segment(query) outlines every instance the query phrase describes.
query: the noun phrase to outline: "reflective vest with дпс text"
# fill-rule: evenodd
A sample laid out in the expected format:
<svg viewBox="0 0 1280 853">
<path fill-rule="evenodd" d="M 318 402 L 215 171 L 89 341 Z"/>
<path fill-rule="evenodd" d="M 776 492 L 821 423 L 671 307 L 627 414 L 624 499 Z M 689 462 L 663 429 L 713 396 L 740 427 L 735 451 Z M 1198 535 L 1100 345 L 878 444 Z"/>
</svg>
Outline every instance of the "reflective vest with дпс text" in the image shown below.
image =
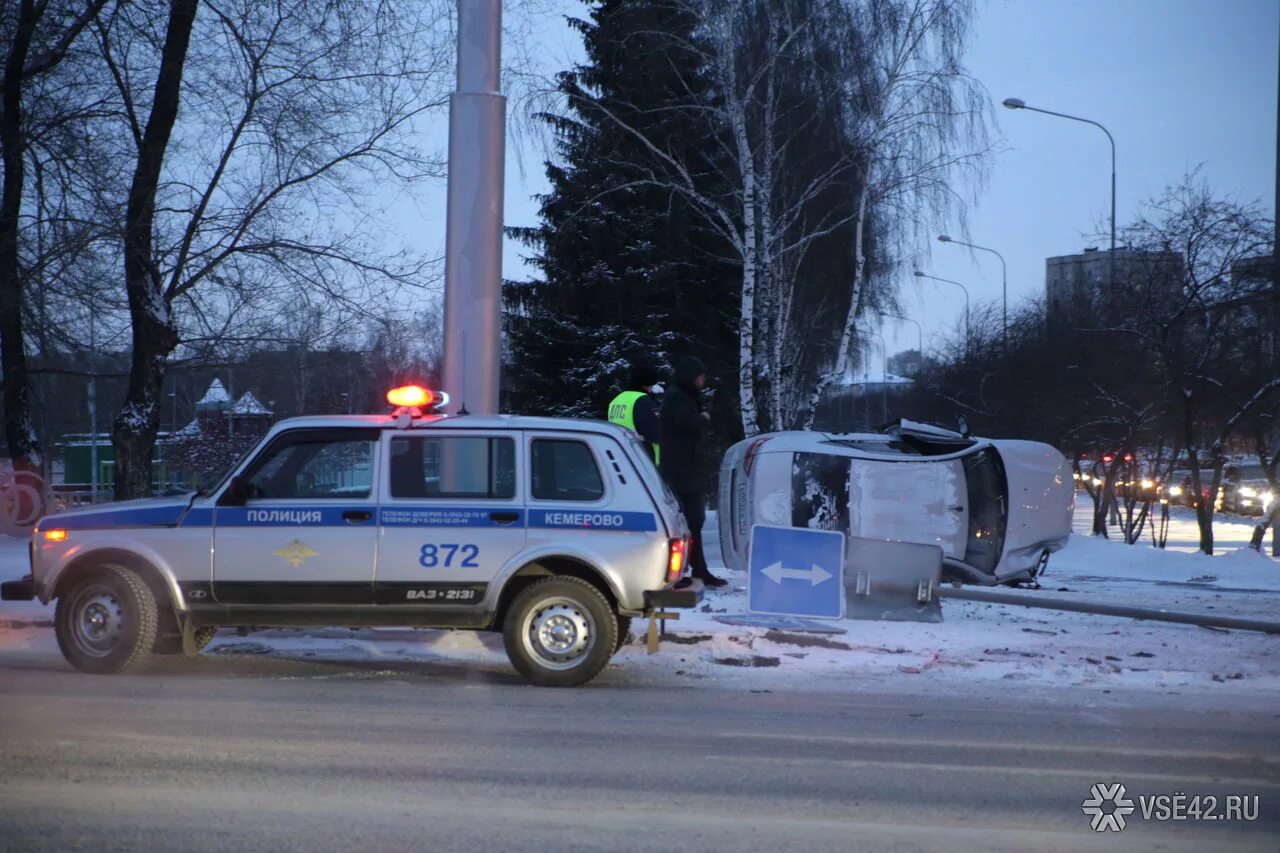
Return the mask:
<svg viewBox="0 0 1280 853">
<path fill-rule="evenodd" d="M 608 421 L 635 432 L 636 428 L 634 418 L 635 405 L 638 400 L 648 395 L 643 392 L 635 391 L 624 391 L 616 396 L 608 406 Z M 660 460 L 660 448 L 654 444 L 653 451 L 655 465 Z"/>
</svg>

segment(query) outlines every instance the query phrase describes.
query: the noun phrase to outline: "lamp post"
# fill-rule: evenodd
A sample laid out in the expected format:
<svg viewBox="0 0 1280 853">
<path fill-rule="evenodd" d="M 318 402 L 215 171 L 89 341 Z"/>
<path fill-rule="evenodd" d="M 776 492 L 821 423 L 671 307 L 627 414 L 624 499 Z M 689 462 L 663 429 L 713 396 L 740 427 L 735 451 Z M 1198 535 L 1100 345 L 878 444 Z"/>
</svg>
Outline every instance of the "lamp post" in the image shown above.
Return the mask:
<svg viewBox="0 0 1280 853">
<path fill-rule="evenodd" d="M 966 286 L 959 282 L 926 274 L 921 271 L 917 270 L 913 274 L 919 278 L 929 279 L 935 281 L 952 284 L 960 288 L 964 294 L 965 304 L 965 352 L 967 357 L 969 350 L 971 338 L 970 313 L 970 297 Z"/>
<path fill-rule="evenodd" d="M 1108 269 L 1109 287 L 1116 287 L 1115 267 L 1116 235 L 1116 148 L 1113 136 L 1105 126 L 1098 122 L 1090 119 L 1031 106 L 1018 98 L 1006 98 L 1002 105 L 1013 110 L 1023 109 L 1092 125 L 1100 129 L 1107 137 L 1111 147 L 1111 192 L 1110 215 L 1110 248 Z"/>
<path fill-rule="evenodd" d="M 1002 348 L 1007 351 L 1007 265 L 1001 253 L 994 249 L 951 238 L 944 234 L 938 237 L 939 242 L 949 243 L 987 252 L 996 255 L 1002 266 Z"/>
</svg>

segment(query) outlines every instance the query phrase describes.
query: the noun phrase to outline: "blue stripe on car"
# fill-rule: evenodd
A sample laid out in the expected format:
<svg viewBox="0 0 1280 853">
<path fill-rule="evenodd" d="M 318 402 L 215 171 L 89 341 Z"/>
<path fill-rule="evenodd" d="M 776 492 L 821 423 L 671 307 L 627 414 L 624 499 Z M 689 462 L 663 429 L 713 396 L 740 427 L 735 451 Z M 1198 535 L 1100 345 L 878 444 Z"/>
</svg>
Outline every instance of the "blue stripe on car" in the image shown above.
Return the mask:
<svg viewBox="0 0 1280 853">
<path fill-rule="evenodd" d="M 282 505 L 255 507 L 197 507 L 184 514 L 185 506 L 152 507 L 57 516 L 54 525 L 69 530 L 114 529 L 171 526 L 194 528 L 213 526 L 216 511 L 216 525 L 228 527 L 336 527 L 349 525 L 342 515 L 347 512 L 376 512 L 379 525 L 386 527 L 522 527 L 603 531 L 652 532 L 658 529 L 655 516 L 650 513 L 568 508 L 545 508 L 531 509 L 501 505 L 488 507 L 415 505 L 374 507 L 367 504 L 311 505 Z"/>
<path fill-rule="evenodd" d="M 529 511 L 529 526 L 537 528 L 555 528 L 612 531 L 640 531 L 649 532 L 657 530 L 656 518 L 651 514 L 642 512 L 619 512 L 604 510 L 559 509 L 538 509 Z"/>
<path fill-rule="evenodd" d="M 186 508 L 185 504 L 156 507 L 149 507 L 67 514 L 47 517 L 42 527 L 55 527 L 68 530 L 83 530 L 162 526 L 173 526 L 177 524 Z"/>
</svg>

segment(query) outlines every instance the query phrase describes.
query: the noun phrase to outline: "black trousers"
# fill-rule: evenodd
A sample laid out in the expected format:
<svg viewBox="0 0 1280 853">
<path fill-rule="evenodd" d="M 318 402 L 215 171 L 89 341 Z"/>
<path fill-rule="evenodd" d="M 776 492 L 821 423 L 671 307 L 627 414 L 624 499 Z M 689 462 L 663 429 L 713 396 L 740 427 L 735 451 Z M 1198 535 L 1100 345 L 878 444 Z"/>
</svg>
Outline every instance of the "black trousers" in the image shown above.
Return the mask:
<svg viewBox="0 0 1280 853">
<path fill-rule="evenodd" d="M 675 493 L 681 510 L 690 529 L 691 541 L 688 557 L 688 563 L 693 577 L 703 578 L 709 574 L 703 548 L 702 531 L 705 521 L 705 503 L 701 493 Z"/>
</svg>

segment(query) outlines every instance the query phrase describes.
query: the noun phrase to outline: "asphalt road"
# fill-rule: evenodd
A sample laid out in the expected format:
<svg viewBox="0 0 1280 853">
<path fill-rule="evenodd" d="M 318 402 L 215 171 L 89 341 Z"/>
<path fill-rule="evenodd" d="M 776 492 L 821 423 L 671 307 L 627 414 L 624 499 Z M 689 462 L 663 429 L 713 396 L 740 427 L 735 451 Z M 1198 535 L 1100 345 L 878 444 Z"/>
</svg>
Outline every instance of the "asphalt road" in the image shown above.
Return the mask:
<svg viewBox="0 0 1280 853">
<path fill-rule="evenodd" d="M 55 653 L 0 652 L 0 849 L 7 850 L 624 850 L 896 850 L 1279 849 L 1280 845 L 1280 707 L 1214 709 L 1196 697 L 1093 696 L 1087 703 L 1066 692 L 928 697 L 832 692 L 756 692 L 634 681 L 616 667 L 587 689 L 555 690 L 528 688 L 504 671 L 442 665 L 321 663 L 213 656 L 140 676 L 94 677 L 71 672 Z M 1122 833 L 1094 834 L 1080 808 L 1093 782 L 1123 782 L 1130 796 L 1163 793 L 1260 795 L 1260 816 L 1256 822 L 1153 822 L 1133 814 Z"/>
</svg>

